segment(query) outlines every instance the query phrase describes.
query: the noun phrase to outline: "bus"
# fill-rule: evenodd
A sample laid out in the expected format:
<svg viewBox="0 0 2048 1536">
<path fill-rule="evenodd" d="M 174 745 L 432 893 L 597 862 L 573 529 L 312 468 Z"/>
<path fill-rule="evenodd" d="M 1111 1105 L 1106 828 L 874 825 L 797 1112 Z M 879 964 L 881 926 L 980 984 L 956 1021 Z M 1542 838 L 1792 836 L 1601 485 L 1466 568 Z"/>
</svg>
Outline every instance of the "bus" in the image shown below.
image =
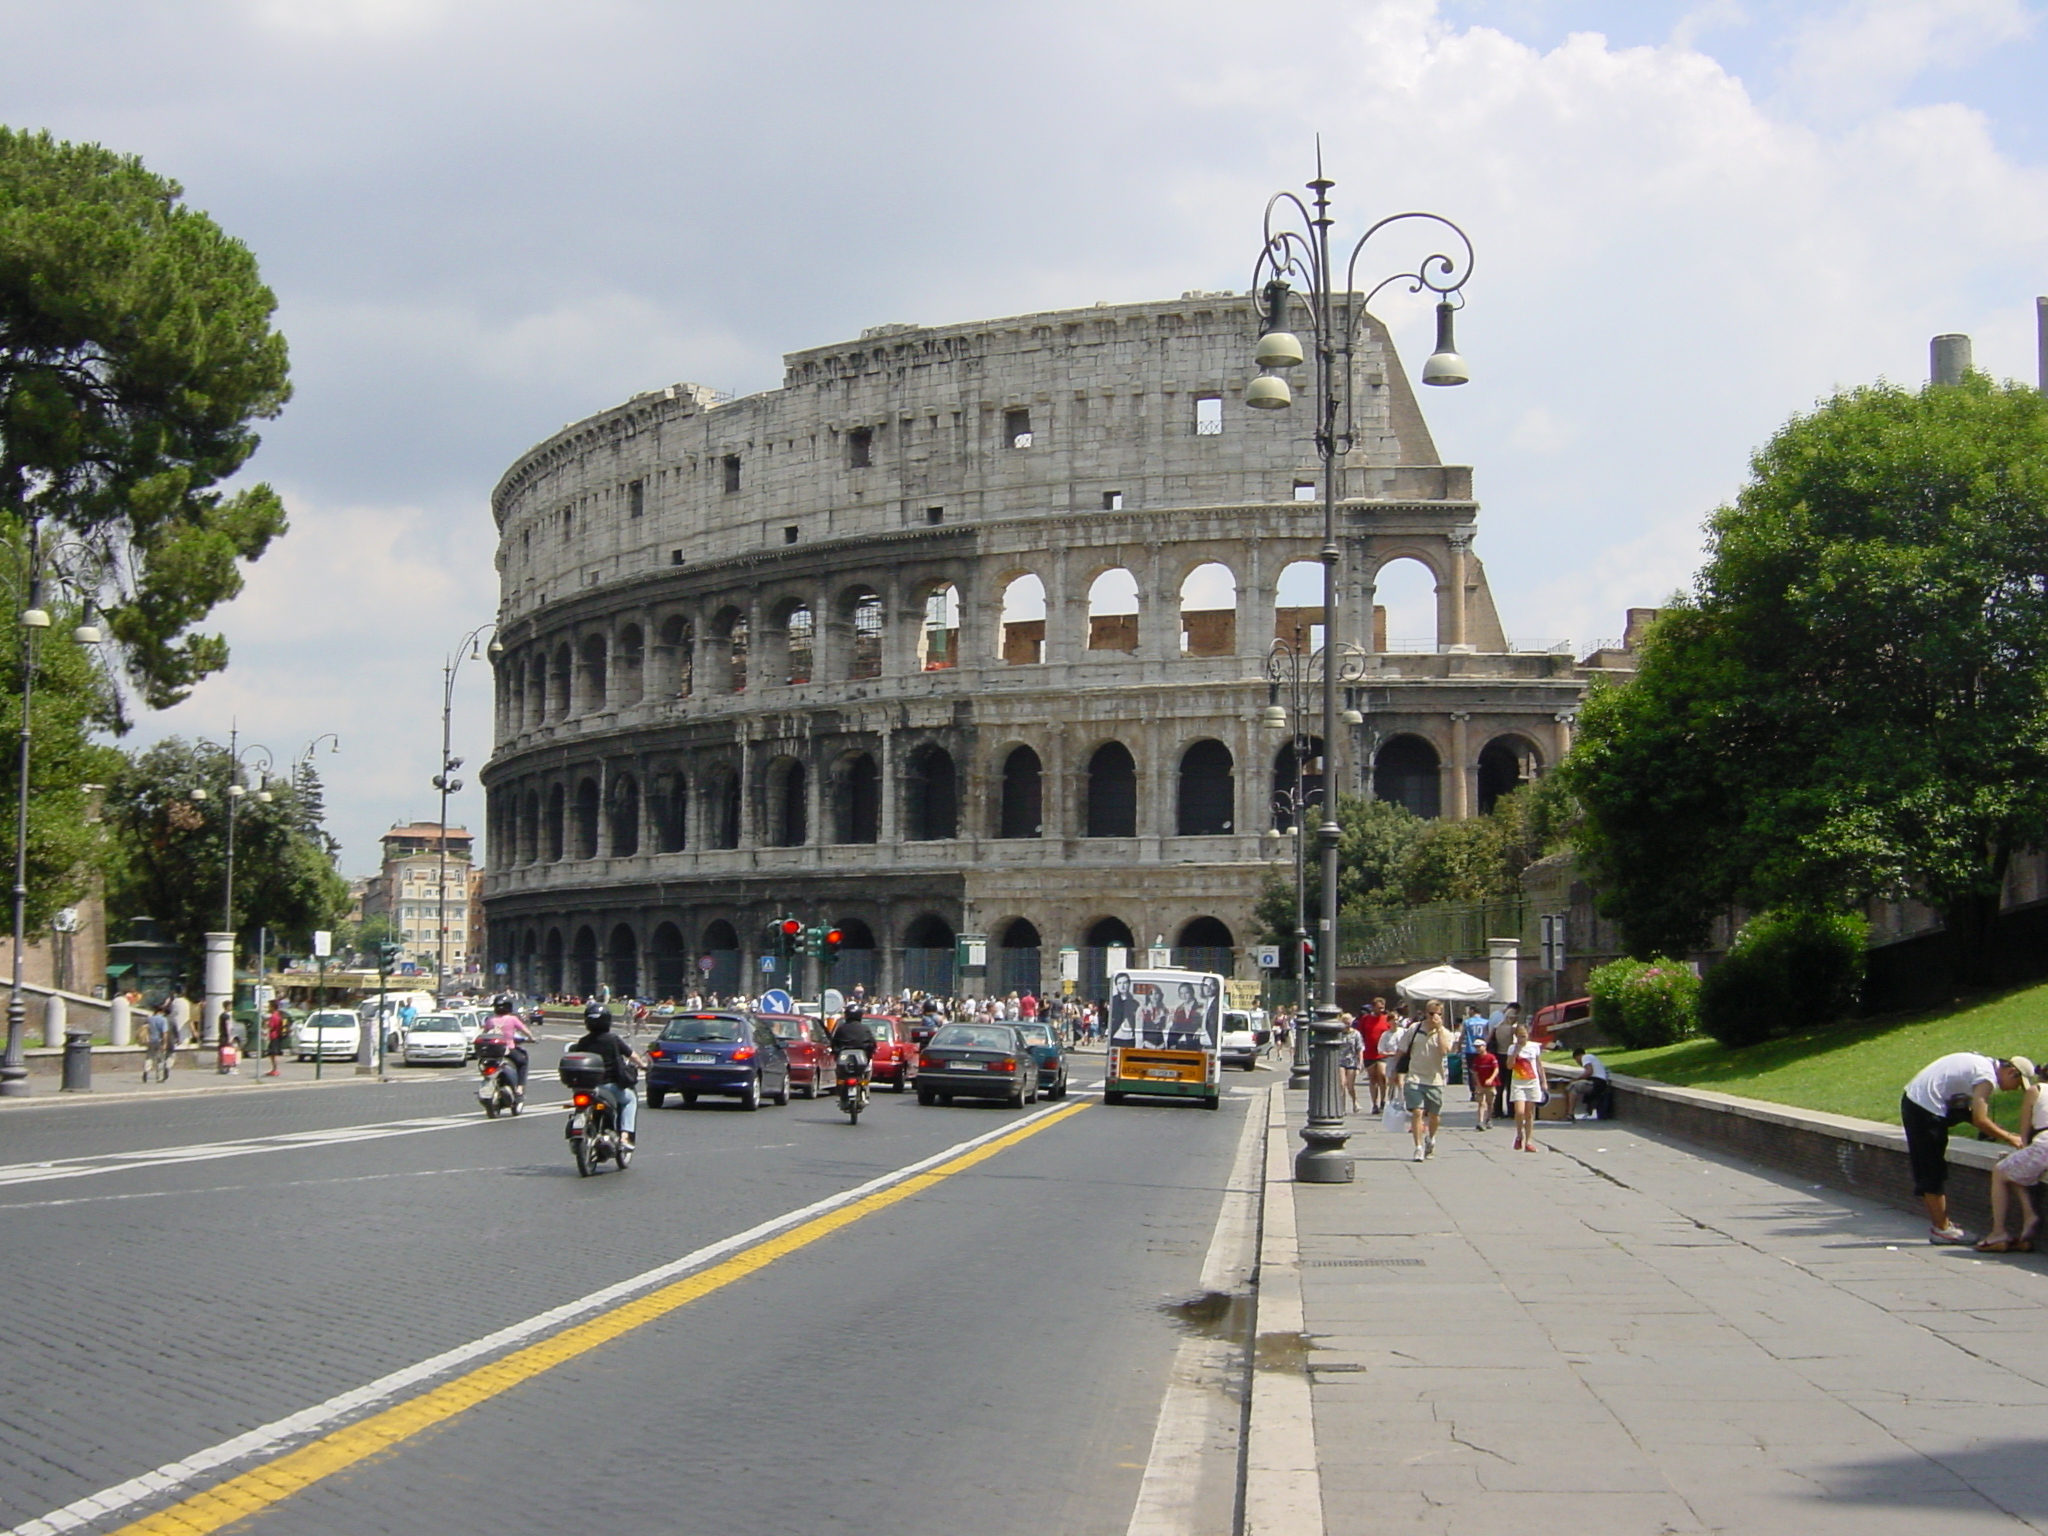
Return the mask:
<svg viewBox="0 0 2048 1536">
<path fill-rule="evenodd" d="M 1212 1111 L 1220 1107 L 1220 1048 L 1226 984 L 1221 974 L 1169 968 L 1153 970 L 1120 970 L 1110 977 L 1111 993 L 1108 1006 L 1108 1070 L 1104 1087 L 1104 1103 L 1115 1105 L 1137 1095 L 1197 1099 Z"/>
</svg>

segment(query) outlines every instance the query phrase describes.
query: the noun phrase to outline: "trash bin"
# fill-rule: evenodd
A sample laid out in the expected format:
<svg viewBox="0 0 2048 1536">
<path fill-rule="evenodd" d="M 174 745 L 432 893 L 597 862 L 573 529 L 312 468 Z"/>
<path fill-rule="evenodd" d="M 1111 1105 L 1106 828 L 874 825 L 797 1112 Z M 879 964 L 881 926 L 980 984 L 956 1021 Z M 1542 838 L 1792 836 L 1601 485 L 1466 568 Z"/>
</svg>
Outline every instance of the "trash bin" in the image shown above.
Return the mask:
<svg viewBox="0 0 2048 1536">
<path fill-rule="evenodd" d="M 65 1036 L 61 1090 L 65 1092 L 89 1092 L 92 1087 L 92 1037 L 89 1030 L 67 1029 Z"/>
</svg>

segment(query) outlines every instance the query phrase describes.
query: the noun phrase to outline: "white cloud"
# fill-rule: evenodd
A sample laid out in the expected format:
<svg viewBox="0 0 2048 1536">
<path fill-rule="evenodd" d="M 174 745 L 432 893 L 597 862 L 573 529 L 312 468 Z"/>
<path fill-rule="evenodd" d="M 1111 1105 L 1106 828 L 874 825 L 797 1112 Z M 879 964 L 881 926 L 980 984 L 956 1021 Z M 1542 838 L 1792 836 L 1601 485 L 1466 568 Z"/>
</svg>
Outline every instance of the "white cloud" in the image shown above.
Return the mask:
<svg viewBox="0 0 2048 1536">
<path fill-rule="evenodd" d="M 1791 40 L 1782 86 L 1786 100 L 1813 117 L 1838 121 L 1869 114 L 1892 104 L 1902 89 L 1930 68 L 1950 68 L 1973 61 L 1988 50 L 2027 37 L 2035 23 L 2022 0 L 1851 0 L 1807 21 Z"/>
</svg>

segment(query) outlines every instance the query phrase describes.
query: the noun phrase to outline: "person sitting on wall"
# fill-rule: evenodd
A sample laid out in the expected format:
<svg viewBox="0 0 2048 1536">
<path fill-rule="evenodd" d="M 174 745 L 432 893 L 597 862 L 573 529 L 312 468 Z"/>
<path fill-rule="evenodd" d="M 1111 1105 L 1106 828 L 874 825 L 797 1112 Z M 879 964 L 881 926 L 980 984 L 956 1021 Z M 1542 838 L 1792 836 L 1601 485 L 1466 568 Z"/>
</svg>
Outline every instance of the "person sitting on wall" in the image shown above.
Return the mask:
<svg viewBox="0 0 2048 1536">
<path fill-rule="evenodd" d="M 2022 1138 L 2002 1128 L 1990 1115 L 1989 1099 L 1993 1090 L 2018 1091 L 2032 1074 L 2016 1062 L 1971 1052 L 1956 1052 L 1937 1058 L 1912 1079 L 1901 1096 L 1901 1115 L 1915 1192 L 1922 1198 L 1930 1218 L 1930 1243 L 1955 1245 L 1969 1241 L 1967 1234 L 1950 1220 L 1945 1196 L 1946 1152 L 1950 1126 L 1968 1121 L 1985 1137 L 2019 1148 Z"/>
<path fill-rule="evenodd" d="M 1611 1113 L 1611 1078 L 1608 1070 L 1596 1055 L 1583 1047 L 1575 1047 L 1571 1054 L 1581 1073 L 1567 1084 L 1572 1119 L 1606 1119 Z"/>
</svg>

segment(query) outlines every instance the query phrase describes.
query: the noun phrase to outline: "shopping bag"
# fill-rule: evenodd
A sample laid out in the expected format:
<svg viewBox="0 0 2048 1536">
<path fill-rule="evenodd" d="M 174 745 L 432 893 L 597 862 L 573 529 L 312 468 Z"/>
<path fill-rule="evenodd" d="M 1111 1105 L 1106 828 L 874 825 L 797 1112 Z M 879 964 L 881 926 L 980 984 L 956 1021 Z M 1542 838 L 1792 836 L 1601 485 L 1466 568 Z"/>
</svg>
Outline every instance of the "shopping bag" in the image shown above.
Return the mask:
<svg viewBox="0 0 2048 1536">
<path fill-rule="evenodd" d="M 1382 1116 L 1384 1129 L 1397 1134 L 1408 1134 L 1410 1127 L 1409 1114 L 1399 1100 L 1390 1098 L 1385 1107 Z"/>
</svg>

